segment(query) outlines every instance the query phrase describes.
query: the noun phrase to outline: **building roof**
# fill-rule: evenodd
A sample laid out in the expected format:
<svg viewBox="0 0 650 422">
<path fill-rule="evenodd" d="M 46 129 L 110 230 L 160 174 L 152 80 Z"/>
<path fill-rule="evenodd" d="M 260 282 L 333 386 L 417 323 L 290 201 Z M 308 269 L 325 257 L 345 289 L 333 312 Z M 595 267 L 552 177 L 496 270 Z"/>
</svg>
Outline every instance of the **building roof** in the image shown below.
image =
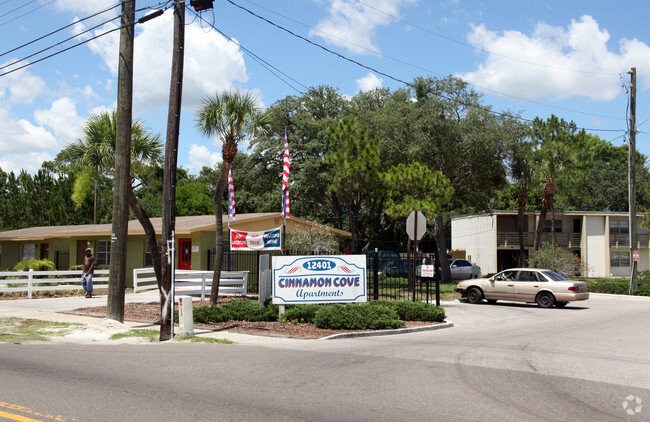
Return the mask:
<svg viewBox="0 0 650 422">
<path fill-rule="evenodd" d="M 629 216 L 629 212 L 625 211 L 563 211 L 555 210 L 555 215 L 578 216 L 621 216 L 625 217 Z M 477 212 L 479 213 L 459 215 L 452 217 L 452 219 L 470 218 L 484 216 L 497 215 L 509 215 L 518 216 L 518 210 L 491 210 L 493 211 Z M 531 211 L 525 211 L 525 215 L 540 215 L 540 210 Z M 644 218 L 645 213 L 641 212 L 637 212 L 637 218 Z M 550 209 L 548 215 L 550 218 Z"/>
<path fill-rule="evenodd" d="M 112 224 L 88 224 L 86 225 L 49 226 L 34 227 L 0 232 L 0 241 L 28 241 L 54 239 L 58 238 L 111 236 L 112 230 Z M 216 219 L 214 215 L 206 215 L 202 216 L 185 216 L 175 217 L 175 235 L 189 235 L 197 232 L 208 231 L 216 231 Z M 254 223 L 268 223 L 268 229 L 282 226 L 283 220 L 280 212 L 274 213 L 260 213 L 238 214 L 235 220 L 230 220 L 230 225 L 233 229 L 248 230 L 247 226 Z M 345 231 L 325 226 L 303 219 L 292 217 L 286 220 L 287 230 L 290 234 L 298 226 L 318 226 L 323 227 L 334 236 L 344 238 L 350 238 L 351 234 Z M 128 235 L 145 235 L 144 230 L 138 220 L 131 220 L 128 224 Z M 162 234 L 162 217 L 149 219 L 158 235 Z M 227 215 L 223 215 L 223 227 L 224 231 L 228 230 L 228 222 Z"/>
</svg>

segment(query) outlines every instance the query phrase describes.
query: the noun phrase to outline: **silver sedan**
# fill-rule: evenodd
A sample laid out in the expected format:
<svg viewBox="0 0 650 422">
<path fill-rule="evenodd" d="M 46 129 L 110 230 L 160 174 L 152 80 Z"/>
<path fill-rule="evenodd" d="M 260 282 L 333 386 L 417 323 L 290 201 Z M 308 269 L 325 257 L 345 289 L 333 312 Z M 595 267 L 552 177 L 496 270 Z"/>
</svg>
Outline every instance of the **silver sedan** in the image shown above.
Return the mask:
<svg viewBox="0 0 650 422">
<path fill-rule="evenodd" d="M 471 303 L 480 303 L 485 299 L 490 303 L 494 303 L 498 300 L 503 300 L 536 303 L 541 307 L 546 308 L 556 306 L 560 308 L 566 306 L 569 302 L 587 300 L 589 296 L 586 282 L 572 280 L 552 271 L 546 269 L 524 268 L 513 268 L 501 272 L 490 278 L 461 281 L 454 290 L 459 293 Z"/>
</svg>

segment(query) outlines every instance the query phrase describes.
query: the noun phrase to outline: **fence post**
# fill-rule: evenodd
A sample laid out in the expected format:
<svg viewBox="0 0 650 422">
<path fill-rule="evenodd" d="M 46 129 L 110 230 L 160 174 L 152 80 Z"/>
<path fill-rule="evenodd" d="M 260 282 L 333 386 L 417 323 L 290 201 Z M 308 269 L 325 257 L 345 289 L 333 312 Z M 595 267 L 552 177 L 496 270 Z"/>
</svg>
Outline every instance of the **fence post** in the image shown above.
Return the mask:
<svg viewBox="0 0 650 422">
<path fill-rule="evenodd" d="M 378 267 L 379 263 L 378 262 L 378 252 L 374 252 L 373 265 L 373 270 L 374 292 L 374 300 L 379 300 L 379 286 Z"/>
<path fill-rule="evenodd" d="M 33 274 L 34 270 L 33 269 L 29 269 L 28 274 L 28 298 L 30 299 L 32 298 L 33 280 Z"/>
</svg>

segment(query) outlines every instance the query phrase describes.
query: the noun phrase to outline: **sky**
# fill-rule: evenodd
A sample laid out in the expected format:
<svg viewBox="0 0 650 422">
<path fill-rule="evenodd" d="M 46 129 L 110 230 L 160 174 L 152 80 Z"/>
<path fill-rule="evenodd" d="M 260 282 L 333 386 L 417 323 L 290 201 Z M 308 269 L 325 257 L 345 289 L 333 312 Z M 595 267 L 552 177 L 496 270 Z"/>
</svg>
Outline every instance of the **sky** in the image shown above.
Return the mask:
<svg viewBox="0 0 650 422">
<path fill-rule="evenodd" d="M 462 78 L 483 95 L 483 104 L 497 111 L 514 111 L 528 120 L 556 115 L 618 146 L 628 141 L 630 69 L 637 68 L 636 100 L 637 150 L 650 157 L 650 32 L 647 21 L 650 11 L 648 0 L 631 0 L 624 3 L 587 0 L 556 1 L 452 0 L 215 0 L 213 9 L 196 14 L 187 0 L 185 55 L 178 165 L 197 175 L 203 166 L 211 167 L 221 161 L 221 140 L 202 136 L 196 128 L 195 113 L 203 97 L 234 89 L 252 93 L 264 108 L 289 95 L 298 96 L 312 86 L 329 85 L 346 97 L 380 87 L 396 90 L 420 76 L 444 77 L 451 75 Z M 0 0 L 0 169 L 7 171 L 36 173 L 44 161 L 52 160 L 63 148 L 82 137 L 85 121 L 94 114 L 116 109 L 119 31 L 107 32 L 119 26 L 120 1 L 116 0 Z M 164 15 L 135 26 L 133 114 L 153 133 L 165 140 L 171 71 L 173 19 L 171 0 L 136 0 L 136 19 L 156 9 L 166 9 Z"/>
</svg>

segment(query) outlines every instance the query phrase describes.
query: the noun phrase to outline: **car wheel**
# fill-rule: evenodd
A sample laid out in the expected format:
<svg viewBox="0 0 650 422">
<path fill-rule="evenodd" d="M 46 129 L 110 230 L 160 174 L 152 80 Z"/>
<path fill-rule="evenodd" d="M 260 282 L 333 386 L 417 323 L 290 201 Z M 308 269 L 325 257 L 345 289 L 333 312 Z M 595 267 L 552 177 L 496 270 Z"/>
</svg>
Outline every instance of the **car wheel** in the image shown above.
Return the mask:
<svg viewBox="0 0 650 422">
<path fill-rule="evenodd" d="M 491 299 L 492 300 L 488 300 L 486 301 L 490 304 L 496 304 L 497 302 L 497 300 Z"/>
<path fill-rule="evenodd" d="M 551 293 L 547 292 L 542 292 L 540 293 L 539 293 L 536 299 L 538 306 L 544 308 L 549 308 L 556 304 L 555 298 Z"/>
<path fill-rule="evenodd" d="M 555 306 L 559 308 L 563 308 L 569 303 L 567 302 L 556 302 Z"/>
<path fill-rule="evenodd" d="M 480 289 L 476 288 L 477 287 L 473 287 L 468 290 L 467 295 L 467 301 L 473 304 L 477 304 L 480 303 L 483 299 L 483 294 Z"/>
</svg>

